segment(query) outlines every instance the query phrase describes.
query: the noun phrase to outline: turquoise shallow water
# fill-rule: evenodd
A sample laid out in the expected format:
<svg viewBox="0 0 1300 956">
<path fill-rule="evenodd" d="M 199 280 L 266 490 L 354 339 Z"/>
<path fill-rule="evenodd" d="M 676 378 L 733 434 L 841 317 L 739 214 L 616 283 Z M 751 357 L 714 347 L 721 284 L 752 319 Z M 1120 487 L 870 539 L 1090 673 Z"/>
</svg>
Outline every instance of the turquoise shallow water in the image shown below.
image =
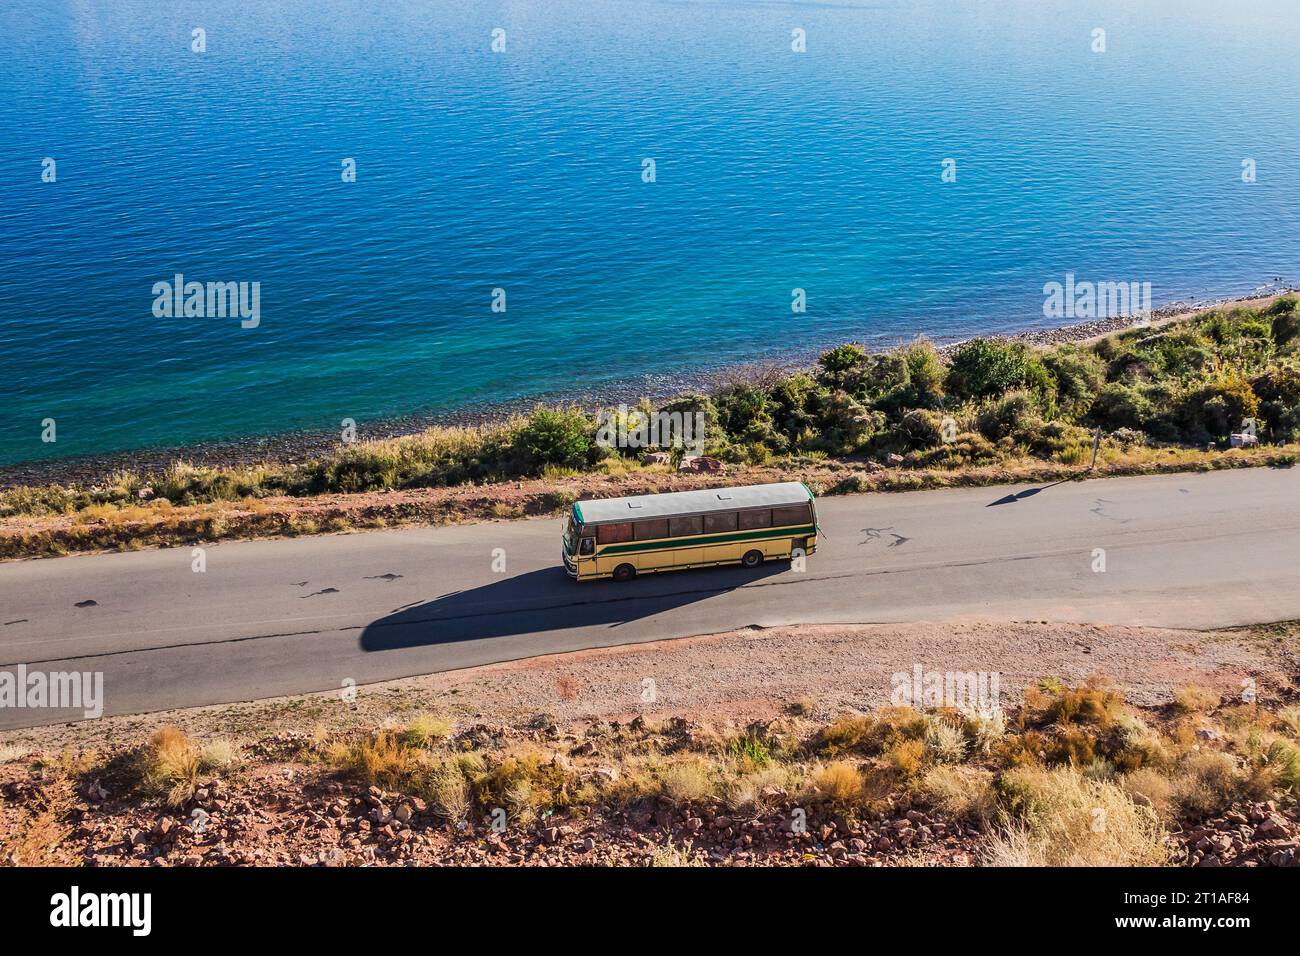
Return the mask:
<svg viewBox="0 0 1300 956">
<path fill-rule="evenodd" d="M 54 2 L 0 7 L 0 463 L 271 433 L 432 412 L 586 386 L 617 394 L 616 382 L 789 354 L 848 339 L 889 342 L 921 332 L 944 338 L 1045 324 L 1042 286 L 1069 273 L 1099 281 L 1151 281 L 1155 302 L 1246 293 L 1274 279 L 1300 283 L 1300 6 L 1289 0 L 1215 0 L 812 3 L 573 0 L 526 2 Z M 153 316 L 153 285 L 179 271 L 192 280 L 260 282 L 260 326 L 244 330 L 234 318 Z M 191 28 L 206 29 L 207 52 L 190 52 Z M 807 290 L 807 313 L 790 312 L 794 287 Z M 41 182 L 42 158 L 57 160 L 57 182 Z M 44 418 L 57 420 L 57 443 L 40 442 Z M 1258 182 L 1241 182 L 1242 159 L 1256 160 Z M 807 53 L 790 51 L 793 28 L 806 30 Z M 341 182 L 340 162 L 356 159 L 357 182 Z M 957 182 L 941 182 L 943 159 L 957 160 Z M 506 52 L 489 50 L 495 27 L 506 30 Z M 506 289 L 506 312 L 492 312 L 492 289 Z M 655 159 L 657 182 L 642 183 L 643 159 Z M 1106 53 L 1091 52 L 1096 27 L 1106 29 Z"/>
</svg>

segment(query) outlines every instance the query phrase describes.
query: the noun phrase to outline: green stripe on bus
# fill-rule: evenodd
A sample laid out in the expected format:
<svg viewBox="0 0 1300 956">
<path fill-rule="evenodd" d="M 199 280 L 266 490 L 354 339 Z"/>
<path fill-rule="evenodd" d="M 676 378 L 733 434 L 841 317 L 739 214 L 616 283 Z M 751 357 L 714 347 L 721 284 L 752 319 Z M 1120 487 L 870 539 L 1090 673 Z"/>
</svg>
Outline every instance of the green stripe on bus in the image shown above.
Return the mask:
<svg viewBox="0 0 1300 956">
<path fill-rule="evenodd" d="M 714 536 L 698 536 L 621 544 L 606 545 L 597 549 L 598 556 L 628 553 L 651 550 L 675 550 L 680 548 L 697 547 L 741 541 L 755 541 L 815 534 L 816 530 L 813 525 L 775 529 L 763 529 L 747 532 Z"/>
</svg>

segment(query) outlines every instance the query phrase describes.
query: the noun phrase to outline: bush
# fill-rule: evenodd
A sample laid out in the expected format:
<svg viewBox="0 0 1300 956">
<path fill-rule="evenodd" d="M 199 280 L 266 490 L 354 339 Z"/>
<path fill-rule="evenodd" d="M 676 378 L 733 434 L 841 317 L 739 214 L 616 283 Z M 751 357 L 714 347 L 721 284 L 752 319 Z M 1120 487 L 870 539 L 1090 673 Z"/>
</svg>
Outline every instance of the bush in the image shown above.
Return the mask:
<svg viewBox="0 0 1300 956">
<path fill-rule="evenodd" d="M 199 770 L 208 773 L 216 771 L 229 769 L 240 761 L 240 752 L 238 747 L 230 741 L 225 739 L 218 739 L 209 742 L 201 748 L 199 759 Z"/>
<path fill-rule="evenodd" d="M 1064 413 L 1072 419 L 1085 414 L 1106 382 L 1106 365 L 1095 352 L 1075 345 L 1064 345 L 1043 354 L 1043 363 L 1057 383 L 1057 401 Z"/>
<path fill-rule="evenodd" d="M 725 800 L 728 807 L 733 810 L 741 810 L 755 808 L 763 808 L 770 799 L 780 799 L 772 795 L 785 795 L 791 783 L 792 776 L 789 770 L 777 763 L 743 774 L 728 782 L 725 792 Z"/>
<path fill-rule="evenodd" d="M 895 772 L 904 777 L 911 777 L 917 775 L 920 771 L 924 762 L 927 750 L 925 741 L 918 739 L 901 741 L 890 747 L 885 756 L 889 765 Z"/>
<path fill-rule="evenodd" d="M 962 727 L 951 722 L 943 717 L 931 715 L 924 740 L 925 750 L 931 754 L 938 763 L 959 763 L 966 757 L 967 743 Z"/>
<path fill-rule="evenodd" d="M 993 441 L 1035 430 L 1042 422 L 1038 406 L 1033 396 L 1027 391 L 1013 391 L 994 400 L 980 413 L 977 421 L 980 432 Z"/>
<path fill-rule="evenodd" d="M 1150 768 L 1141 768 L 1119 776 L 1117 784 L 1139 805 L 1150 807 L 1164 824 L 1172 824 L 1176 819 L 1176 810 L 1173 798 L 1173 789 L 1171 781 L 1163 772 Z"/>
<path fill-rule="evenodd" d="M 762 444 L 774 450 L 782 450 L 787 443 L 785 437 L 778 433 L 768 407 L 767 395 L 747 383 L 740 383 L 728 387 L 714 396 L 720 426 L 731 442 L 745 445 Z"/>
<path fill-rule="evenodd" d="M 327 752 L 327 759 L 335 769 L 359 779 L 367 785 L 376 785 L 386 789 L 400 789 L 406 786 L 416 767 L 417 751 L 405 743 L 396 732 L 382 731 L 351 743 L 334 743 Z"/>
<path fill-rule="evenodd" d="M 852 394 L 858 394 L 862 392 L 870 359 L 869 353 L 860 345 L 849 343 L 831 349 L 821 355 L 818 360 L 819 370 L 816 381 L 832 390 L 842 390 Z"/>
<path fill-rule="evenodd" d="M 837 717 L 832 723 L 821 729 L 814 743 L 815 748 L 831 755 L 847 752 L 873 750 L 878 747 L 877 726 L 874 718 L 867 714 L 844 714 Z"/>
<path fill-rule="evenodd" d="M 931 449 L 943 444 L 943 417 L 938 412 L 917 409 L 907 412 L 902 418 L 893 433 L 900 438 L 908 449 Z"/>
<path fill-rule="evenodd" d="M 1144 430 L 1155 414 L 1154 406 L 1142 389 L 1137 386 L 1111 383 L 1103 387 L 1090 409 L 1088 417 L 1091 422 L 1108 430 L 1127 429 L 1140 432 Z"/>
<path fill-rule="evenodd" d="M 530 474 L 540 474 L 545 465 L 579 468 L 584 468 L 593 463 L 595 456 L 595 424 L 577 409 L 555 410 L 540 407 L 535 409 L 514 436 L 513 449 L 520 460 L 521 467 Z"/>
<path fill-rule="evenodd" d="M 953 354 L 946 385 L 948 392 L 960 398 L 973 399 L 991 398 L 1015 390 L 1035 390 L 1046 396 L 1055 389 L 1051 375 L 1036 354 L 1025 344 L 984 339 L 975 339 L 960 345 Z"/>
<path fill-rule="evenodd" d="M 825 450 L 836 453 L 853 453 L 884 425 L 884 414 L 869 410 L 850 394 L 844 391 L 835 391 L 828 396 L 822 415 L 822 431 L 817 443 Z"/>
<path fill-rule="evenodd" d="M 1275 345 L 1280 349 L 1288 349 L 1300 343 L 1300 307 L 1296 307 L 1293 302 L 1291 310 L 1285 311 L 1273 312 L 1272 308 L 1268 311 L 1272 314 L 1271 333 Z M 1274 303 L 1275 307 L 1280 303 Z"/>
<path fill-rule="evenodd" d="M 1223 437 L 1244 427 L 1244 419 L 1258 417 L 1260 402 L 1249 381 L 1233 371 L 1219 375 L 1214 383 L 1189 393 L 1178 410 L 1178 418 L 1186 436 L 1194 441 L 1201 441 L 1211 437 Z"/>
<path fill-rule="evenodd" d="M 783 378 L 772 386 L 768 394 L 769 406 L 774 425 L 791 443 L 796 442 L 801 434 L 807 431 L 816 431 L 818 427 L 819 409 L 824 406 L 829 394 L 826 390 L 805 373 L 800 372 Z"/>
<path fill-rule="evenodd" d="M 1054 723 L 1061 725 L 1079 724 L 1092 725 L 1105 729 L 1111 726 L 1122 714 L 1123 698 L 1120 694 L 1100 686 L 1085 686 L 1076 688 L 1063 688 L 1051 701 L 1045 710 L 1045 717 Z"/>
<path fill-rule="evenodd" d="M 1300 366 L 1292 362 L 1269 370 L 1252 382 L 1252 386 L 1261 401 L 1260 413 L 1278 441 L 1293 441 L 1300 433 Z"/>
<path fill-rule="evenodd" d="M 905 396 L 899 397 L 908 407 L 922 408 L 941 408 L 945 398 L 944 383 L 948 372 L 929 340 L 919 339 L 901 349 L 901 354 L 906 364 L 908 373 L 908 383 Z"/>
</svg>

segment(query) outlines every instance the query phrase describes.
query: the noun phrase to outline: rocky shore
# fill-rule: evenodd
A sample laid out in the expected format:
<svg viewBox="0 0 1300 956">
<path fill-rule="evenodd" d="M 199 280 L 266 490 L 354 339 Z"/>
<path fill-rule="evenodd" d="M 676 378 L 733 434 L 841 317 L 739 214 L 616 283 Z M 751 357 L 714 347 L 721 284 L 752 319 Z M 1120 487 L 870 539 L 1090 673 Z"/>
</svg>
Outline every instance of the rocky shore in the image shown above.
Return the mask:
<svg viewBox="0 0 1300 956">
<path fill-rule="evenodd" d="M 339 447 L 338 431 L 291 432 L 233 440 L 0 465 L 0 488 L 41 484 L 89 485 L 101 482 L 116 471 L 126 470 L 157 475 L 179 459 L 201 466 L 248 466 L 266 463 L 285 464 L 317 458 Z M 446 413 L 408 416 L 366 422 L 360 427 L 364 439 L 383 439 L 409 435 L 434 426 L 472 426 L 502 421 L 542 403 L 573 403 L 590 408 L 608 407 L 644 397 L 657 401 L 690 391 L 706 390 L 739 380 L 749 380 L 811 368 L 818 353 L 798 353 L 780 362 L 761 362 L 699 370 L 688 374 L 642 376 L 602 389 L 538 395 L 500 403 L 487 403 Z M 1055 327 L 1031 329 L 1011 334 L 991 333 L 986 337 L 1022 341 L 1039 347 L 1088 340 L 1139 324 L 1160 324 L 1210 308 L 1264 305 L 1286 290 L 1280 289 L 1259 297 L 1195 303 L 1174 302 L 1158 309 L 1150 317 L 1124 316 Z M 941 352 L 953 349 L 964 339 L 938 342 Z"/>
</svg>

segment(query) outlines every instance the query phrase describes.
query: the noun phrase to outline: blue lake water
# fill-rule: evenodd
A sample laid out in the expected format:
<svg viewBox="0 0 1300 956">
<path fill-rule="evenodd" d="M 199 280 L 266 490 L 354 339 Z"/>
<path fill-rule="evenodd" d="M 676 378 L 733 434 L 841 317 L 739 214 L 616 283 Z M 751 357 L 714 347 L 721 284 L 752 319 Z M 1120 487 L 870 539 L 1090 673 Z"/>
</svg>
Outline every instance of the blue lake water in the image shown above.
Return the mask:
<svg viewBox="0 0 1300 956">
<path fill-rule="evenodd" d="M 1241 294 L 1276 279 L 1300 283 L 1300 6 L 1292 0 L 1214 0 L 798 3 L 601 0 L 471 2 L 53 0 L 0 7 L 0 463 L 289 431 L 431 412 L 787 355 L 848 339 L 890 342 L 922 332 L 944 338 L 1042 325 L 1043 284 L 1072 274 L 1097 281 L 1151 281 L 1155 303 Z M 244 330 L 237 317 L 155 317 L 153 285 L 180 272 L 189 280 L 260 282 L 260 325 Z M 792 289 L 806 289 L 807 312 L 791 313 Z M 57 443 L 40 441 L 45 418 L 57 421 Z M 192 29 L 206 30 L 206 52 L 191 51 Z M 1242 160 L 1255 160 L 1258 181 L 1242 182 Z M 343 159 L 356 160 L 356 182 L 341 181 Z M 956 182 L 942 182 L 943 160 L 956 160 Z M 491 51 L 493 29 L 505 30 L 505 53 Z M 794 29 L 806 31 L 806 52 L 791 51 Z M 506 290 L 506 312 L 491 310 L 495 288 Z M 42 182 L 44 157 L 55 159 L 55 182 Z M 644 159 L 655 160 L 656 182 L 642 182 Z M 1093 52 L 1095 28 L 1105 29 L 1106 52 Z"/>
</svg>

